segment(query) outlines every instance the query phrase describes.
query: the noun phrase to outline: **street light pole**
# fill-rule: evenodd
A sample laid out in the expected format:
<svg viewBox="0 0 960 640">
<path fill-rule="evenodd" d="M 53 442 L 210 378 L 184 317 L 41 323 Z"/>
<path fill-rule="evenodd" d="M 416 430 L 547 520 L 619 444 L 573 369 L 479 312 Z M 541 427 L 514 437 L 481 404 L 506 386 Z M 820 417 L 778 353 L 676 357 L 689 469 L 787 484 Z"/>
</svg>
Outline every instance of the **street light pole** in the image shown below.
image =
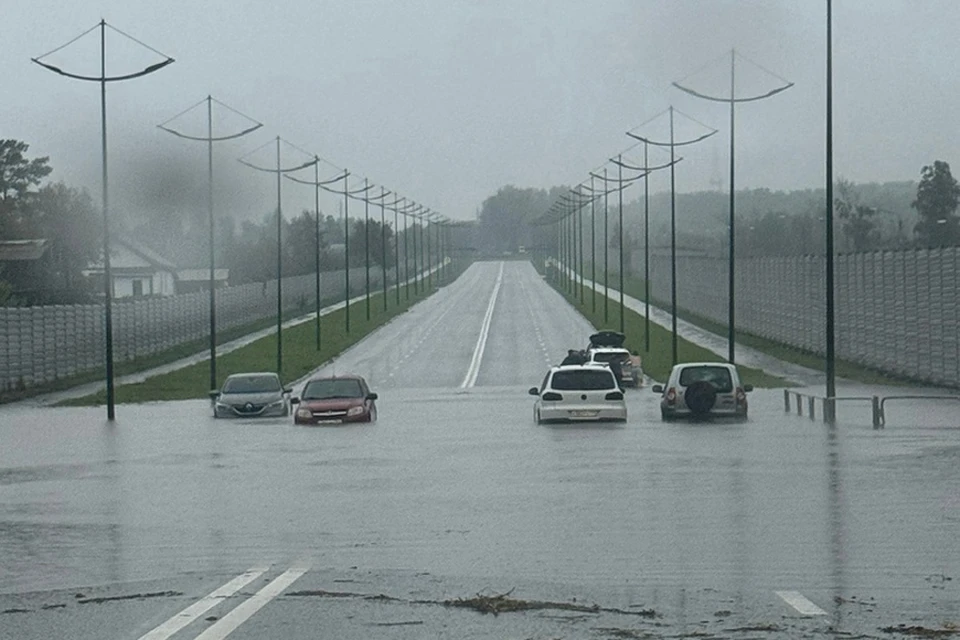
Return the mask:
<svg viewBox="0 0 960 640">
<path fill-rule="evenodd" d="M 219 388 L 217 379 L 216 328 L 215 229 L 213 185 L 213 146 L 214 142 L 236 139 L 248 134 L 260 128 L 262 124 L 216 100 L 219 105 L 250 121 L 253 125 L 235 134 L 216 137 L 213 134 L 213 121 L 212 104 L 215 100 L 209 94 L 205 99 L 192 106 L 157 126 L 164 131 L 185 139 L 206 142 L 208 149 L 208 184 L 207 194 L 208 216 L 209 285 L 209 325 L 210 377 L 209 388 L 213 390 Z M 207 136 L 199 137 L 185 134 L 168 126 L 170 123 L 206 102 L 207 120 Z"/>
<path fill-rule="evenodd" d="M 831 424 L 835 424 L 835 401 L 836 393 L 835 370 L 834 256 L 833 211 L 834 207 L 833 192 L 833 126 L 832 103 L 832 1 L 826 0 L 826 55 L 827 59 L 826 80 L 826 208 L 825 216 L 826 228 L 826 301 L 826 354 L 826 395 L 828 399 L 825 403 L 825 421 Z"/>
<path fill-rule="evenodd" d="M 671 294 L 672 336 L 672 364 L 676 365 L 678 358 L 676 267 L 676 228 L 675 167 L 678 160 L 675 155 L 675 147 L 691 145 L 701 141 L 715 134 L 717 130 L 706 126 L 687 116 L 686 118 L 709 130 L 709 132 L 695 138 L 679 142 L 675 140 L 674 131 L 674 115 L 676 111 L 672 105 L 668 108 L 669 116 L 669 125 L 670 137 L 669 142 L 658 142 L 628 131 L 627 135 L 637 140 L 657 146 L 668 146 L 670 150 L 671 214 Z M 644 123 L 644 125 L 659 117 L 662 113 Z"/>
<path fill-rule="evenodd" d="M 277 374 L 282 377 L 282 193 L 281 178 L 283 174 L 300 170 L 312 166 L 318 161 L 314 158 L 300 165 L 288 168 L 281 168 L 281 139 L 278 135 L 275 139 L 276 149 L 276 169 L 269 169 L 247 162 L 244 158 L 253 154 L 271 143 L 268 142 L 237 160 L 244 165 L 259 171 L 270 173 L 276 173 L 277 185 L 277 320 L 276 324 L 277 330 Z"/>
<path fill-rule="evenodd" d="M 729 207 L 728 288 L 728 362 L 735 362 L 735 108 L 738 103 L 759 101 L 773 96 L 792 87 L 793 83 L 778 77 L 784 84 L 768 92 L 748 97 L 737 97 L 735 89 L 736 51 L 731 48 L 730 55 L 730 97 L 708 95 L 682 85 L 678 82 L 671 83 L 677 88 L 693 96 L 712 101 L 729 103 L 730 133 L 730 180 Z"/>
<path fill-rule="evenodd" d="M 107 122 L 106 109 L 106 82 L 117 82 L 141 77 L 157 71 L 174 62 L 174 59 L 148 46 L 110 25 L 102 19 L 99 23 L 68 43 L 31 60 L 42 67 L 66 77 L 86 81 L 98 82 L 100 86 L 101 102 L 101 134 L 103 234 L 105 313 L 104 320 L 105 342 L 105 374 L 107 413 L 107 420 L 111 422 L 115 421 L 115 390 L 113 352 L 112 308 L 113 287 L 110 254 L 110 240 L 108 190 Z M 116 76 L 106 76 L 106 58 L 105 31 L 108 26 L 119 34 L 156 53 L 164 59 L 137 72 Z M 65 71 L 54 65 L 42 61 L 48 56 L 68 46 L 80 38 L 97 29 L 98 26 L 100 30 L 100 76 L 87 76 Z"/>
</svg>

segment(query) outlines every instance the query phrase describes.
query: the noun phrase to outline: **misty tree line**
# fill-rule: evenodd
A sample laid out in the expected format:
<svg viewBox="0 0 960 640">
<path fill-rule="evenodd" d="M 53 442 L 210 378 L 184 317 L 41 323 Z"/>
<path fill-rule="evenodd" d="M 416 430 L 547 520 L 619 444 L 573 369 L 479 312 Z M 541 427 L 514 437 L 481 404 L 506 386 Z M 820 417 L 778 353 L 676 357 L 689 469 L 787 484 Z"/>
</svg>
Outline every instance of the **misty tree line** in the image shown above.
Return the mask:
<svg viewBox="0 0 960 640">
<path fill-rule="evenodd" d="M 11 262 L 0 264 L 0 305 L 59 304 L 83 303 L 98 299 L 102 294 L 81 272 L 102 258 L 103 221 L 100 209 L 86 190 L 74 188 L 61 182 L 41 184 L 52 171 L 48 157 L 27 158 L 29 145 L 21 141 L 0 139 L 0 241 L 47 239 L 49 260 L 42 269 Z M 276 279 L 277 269 L 277 225 L 275 209 L 258 221 L 237 222 L 227 216 L 219 216 L 215 225 L 216 267 L 230 269 L 230 285 Z M 168 215 L 137 219 L 121 213 L 111 224 L 111 237 L 128 236 L 174 262 L 180 268 L 207 268 L 209 264 L 208 230 L 206 212 L 190 217 Z M 385 256 L 387 269 L 396 264 L 395 248 L 399 248 L 401 264 L 404 258 L 405 231 L 396 236 L 390 220 L 381 228 L 378 208 L 372 206 L 367 228 L 362 218 L 350 216 L 349 255 L 350 267 L 364 266 L 367 254 L 366 240 L 369 236 L 369 263 L 379 269 Z M 316 222 L 314 212 L 305 210 L 297 217 L 280 221 L 283 276 L 301 275 L 315 272 L 317 257 Z M 344 218 L 320 214 L 320 270 L 338 270 L 344 268 Z M 420 255 L 421 225 L 409 224 L 407 245 L 412 255 L 416 233 L 417 251 Z M 22 286 L 23 278 L 17 278 L 13 270 L 31 270 L 28 289 Z"/>
<path fill-rule="evenodd" d="M 922 168 L 919 183 L 907 182 L 856 184 L 841 178 L 834 187 L 835 246 L 838 252 L 852 252 L 960 245 L 960 219 L 956 214 L 960 189 L 947 163 L 939 160 Z M 786 192 L 756 189 L 737 192 L 736 240 L 737 256 L 814 255 L 824 253 L 825 233 L 824 189 L 809 189 Z M 520 246 L 554 250 L 557 243 L 556 224 L 534 224 L 561 194 L 570 193 L 567 186 L 544 189 L 524 189 L 509 185 L 485 200 L 479 213 L 480 235 L 485 250 L 492 254 L 517 251 Z M 716 255 L 728 252 L 729 194 L 717 191 L 680 194 L 676 195 L 677 247 Z M 668 251 L 670 244 L 670 194 L 661 192 L 650 196 L 649 216 L 651 252 Z M 643 247 L 643 201 L 628 190 L 624 194 L 624 248 L 628 255 Z M 615 193 L 608 199 L 608 248 L 619 249 L 618 213 Z M 598 252 L 603 248 L 603 200 L 595 202 Z M 586 251 L 590 251 L 590 205 L 582 210 Z"/>
</svg>

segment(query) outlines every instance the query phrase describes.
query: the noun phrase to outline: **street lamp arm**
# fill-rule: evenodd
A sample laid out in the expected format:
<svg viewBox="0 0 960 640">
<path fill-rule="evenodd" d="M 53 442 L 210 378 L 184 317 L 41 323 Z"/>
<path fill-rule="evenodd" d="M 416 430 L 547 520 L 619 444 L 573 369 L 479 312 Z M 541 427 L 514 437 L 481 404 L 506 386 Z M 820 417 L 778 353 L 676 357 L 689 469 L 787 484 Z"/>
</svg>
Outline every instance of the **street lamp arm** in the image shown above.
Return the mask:
<svg viewBox="0 0 960 640">
<path fill-rule="evenodd" d="M 215 137 L 205 137 L 191 136 L 177 131 L 161 124 L 157 125 L 157 127 L 167 132 L 184 139 L 207 142 L 215 142 L 231 140 L 244 136 L 262 127 L 262 124 L 258 123 L 256 125 L 248 128 L 238 133 L 230 135 Z"/>
<path fill-rule="evenodd" d="M 661 165 L 642 167 L 631 165 L 615 158 L 611 158 L 610 161 L 616 165 L 625 168 L 623 169 L 646 172 L 642 175 L 636 178 L 643 177 L 654 171 L 670 167 L 684 159 L 681 157 L 677 157 L 674 161 L 665 163 Z M 598 178 L 601 176 L 595 174 L 591 174 Z M 617 180 L 609 180 L 613 182 Z"/>
<path fill-rule="evenodd" d="M 683 86 L 677 82 L 673 82 L 672 85 L 681 90 L 691 95 L 704 99 L 717 102 L 730 103 L 740 103 L 758 101 L 773 96 L 794 86 L 794 83 L 791 82 L 760 95 L 742 98 L 735 98 L 711 96 L 697 91 L 691 88 Z"/>
<path fill-rule="evenodd" d="M 261 171 L 271 173 L 285 173 L 297 171 L 317 164 L 317 160 L 313 159 L 295 167 L 275 169 L 270 169 L 258 166 L 248 162 L 241 158 L 237 158 L 239 162 L 251 168 Z M 315 183 L 306 183 L 310 185 Z"/>
<path fill-rule="evenodd" d="M 174 59 L 169 57 L 158 63 L 151 65 L 140 71 L 120 76 L 100 77 L 102 76 L 86 76 L 65 71 L 51 64 L 42 61 L 36 58 L 31 58 L 31 61 L 47 69 L 64 76 L 75 79 L 88 81 L 107 82 L 114 82 L 127 80 L 145 76 L 166 66 L 174 62 Z"/>
<path fill-rule="evenodd" d="M 691 145 L 699 142 L 717 133 L 717 130 L 713 130 L 692 140 L 677 142 L 665 142 L 655 141 L 651 139 L 640 136 L 628 131 L 626 135 L 637 140 L 656 146 L 667 147 L 675 147 Z"/>
</svg>

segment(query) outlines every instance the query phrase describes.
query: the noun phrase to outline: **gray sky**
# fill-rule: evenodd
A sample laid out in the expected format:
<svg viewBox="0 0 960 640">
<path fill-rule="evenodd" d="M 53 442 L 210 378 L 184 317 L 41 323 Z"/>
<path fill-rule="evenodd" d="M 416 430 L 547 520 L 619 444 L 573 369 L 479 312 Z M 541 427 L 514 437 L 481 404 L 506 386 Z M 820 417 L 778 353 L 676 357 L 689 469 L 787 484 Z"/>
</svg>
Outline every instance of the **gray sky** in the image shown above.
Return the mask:
<svg viewBox="0 0 960 640">
<path fill-rule="evenodd" d="M 541 188 L 578 181 L 632 142 L 624 134 L 673 104 L 677 109 L 720 130 L 713 138 L 685 151 L 677 189 L 689 191 L 727 186 L 729 128 L 727 107 L 690 97 L 669 85 L 716 61 L 687 80 L 700 89 L 726 91 L 730 47 L 797 85 L 776 97 L 737 108 L 737 186 L 779 190 L 822 186 L 824 178 L 825 1 L 808 0 L 510 0 L 307 0 L 113 1 L 5 0 L 0 51 L 4 89 L 0 107 L 0 136 L 28 141 L 32 155 L 50 155 L 55 178 L 100 194 L 99 86 L 58 76 L 29 61 L 105 20 L 177 60 L 154 75 L 108 86 L 111 197 L 121 207 L 148 207 L 154 199 L 192 207 L 205 186 L 205 147 L 165 133 L 154 126 L 210 94 L 265 124 L 256 134 L 217 146 L 217 206 L 239 217 L 262 216 L 276 204 L 275 179 L 242 166 L 234 160 L 277 136 L 455 219 L 471 218 L 482 200 L 506 184 Z M 957 103 L 957 28 L 960 24 L 960 4 L 954 0 L 835 0 L 834 5 L 835 173 L 859 182 L 917 179 L 921 166 L 939 158 L 951 162 L 960 137 L 946 108 Z M 98 31 L 50 58 L 65 69 L 97 74 Z M 108 74 L 129 73 L 157 60 L 108 32 Z M 780 81 L 738 61 L 738 92 L 771 89 Z M 288 216 L 314 204 L 312 188 L 284 185 L 284 211 Z M 193 133 L 204 134 L 201 111 L 173 123 Z M 661 139 L 669 134 L 663 117 L 638 130 Z M 247 158 L 262 165 L 276 162 L 269 147 Z M 215 127 L 238 126 L 239 120 L 217 114 Z M 299 162 L 303 157 L 285 147 L 284 165 Z M 336 199 L 324 195 L 321 207 L 335 214 Z M 666 174 L 651 181 L 656 190 L 668 188 Z M 678 123 L 678 137 L 696 131 L 690 125 Z"/>
</svg>

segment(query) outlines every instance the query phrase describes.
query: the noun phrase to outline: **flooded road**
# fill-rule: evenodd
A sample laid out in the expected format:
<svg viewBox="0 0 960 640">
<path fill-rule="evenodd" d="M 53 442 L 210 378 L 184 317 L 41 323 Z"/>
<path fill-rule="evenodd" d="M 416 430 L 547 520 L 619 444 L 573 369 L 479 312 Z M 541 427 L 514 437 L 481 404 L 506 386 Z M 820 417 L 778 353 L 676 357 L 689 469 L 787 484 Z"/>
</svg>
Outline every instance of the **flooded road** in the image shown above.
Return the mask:
<svg viewBox="0 0 960 640">
<path fill-rule="evenodd" d="M 213 420 L 205 400 L 119 407 L 117 424 L 105 425 L 101 408 L 0 407 L 0 637 L 151 638 L 388 638 L 725 637 L 907 637 L 911 628 L 944 629 L 960 622 L 960 424 L 955 406 L 901 402 L 888 408 L 886 429 L 873 430 L 868 409 L 843 408 L 836 429 L 784 412 L 781 390 L 754 391 L 749 423 L 661 424 L 655 394 L 646 389 L 627 391 L 629 419 L 625 425 L 535 426 L 528 390 L 568 348 L 584 346 L 590 327 L 524 263 L 475 264 L 461 279 L 370 337 L 325 369 L 363 374 L 380 397 L 378 423 L 344 427 L 296 428 L 286 419 L 246 422 Z M 243 576 L 250 579 L 231 593 L 223 590 L 200 615 L 170 620 Z"/>
</svg>

